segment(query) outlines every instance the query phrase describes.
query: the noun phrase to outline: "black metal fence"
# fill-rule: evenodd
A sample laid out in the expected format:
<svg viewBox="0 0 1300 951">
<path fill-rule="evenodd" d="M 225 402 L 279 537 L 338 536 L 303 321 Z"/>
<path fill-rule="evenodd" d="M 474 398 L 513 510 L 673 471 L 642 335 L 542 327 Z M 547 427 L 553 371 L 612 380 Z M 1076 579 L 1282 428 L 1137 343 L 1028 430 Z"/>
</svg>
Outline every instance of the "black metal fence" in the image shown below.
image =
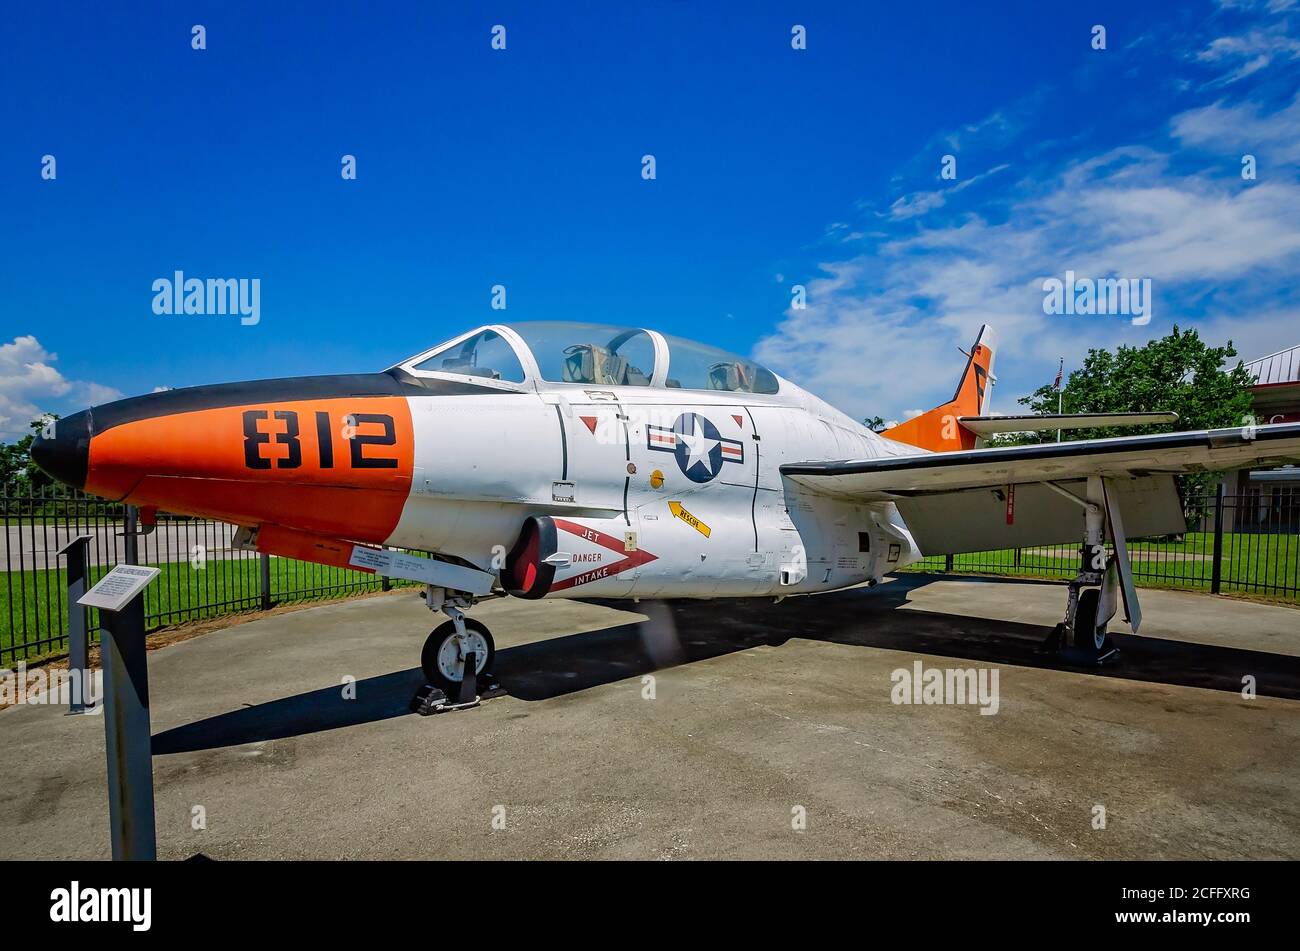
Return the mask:
<svg viewBox="0 0 1300 951">
<path fill-rule="evenodd" d="M 64 566 L 58 550 L 79 534 L 93 535 L 87 558 L 90 585 L 125 557 L 124 532 L 126 513 L 122 505 L 56 487 L 36 491 L 5 489 L 0 495 L 4 532 L 0 539 L 0 667 L 67 650 Z M 161 568 L 159 577 L 146 591 L 146 622 L 150 630 L 225 613 L 268 608 L 278 604 L 378 590 L 389 582 L 371 574 L 231 549 L 233 527 L 220 522 L 159 514 L 156 530 L 139 538 L 139 562 Z M 1186 500 L 1190 529 L 1184 536 L 1130 541 L 1129 549 L 1136 579 L 1141 585 L 1242 593 L 1293 601 L 1300 600 L 1300 493 L 1293 487 L 1263 485 L 1241 495 L 1208 494 Z M 926 558 L 908 570 L 1069 578 L 1078 570 L 1077 545 L 1055 545 Z M 90 629 L 98 628 L 98 620 L 91 611 Z"/>
<path fill-rule="evenodd" d="M 1300 493 L 1294 487 L 1262 484 L 1245 493 L 1226 495 L 1222 491 L 1185 498 L 1189 529 L 1185 535 L 1129 541 L 1128 548 L 1136 582 L 1144 586 L 1202 590 L 1214 593 L 1240 593 L 1291 601 L 1300 600 Z M 1012 549 L 927 558 L 910 566 L 908 570 L 992 574 L 1030 577 L 1073 577 L 1079 566 L 1078 544 Z"/>
<path fill-rule="evenodd" d="M 67 650 L 66 570 L 58 550 L 80 534 L 93 536 L 87 551 L 88 587 L 125 558 L 124 528 L 127 516 L 123 505 L 54 486 L 36 490 L 0 488 L 3 529 L 0 546 L 0 667 Z M 138 563 L 160 567 L 160 574 L 145 592 L 146 623 L 149 630 L 232 612 L 268 608 L 279 604 L 384 589 L 389 583 L 376 575 L 232 549 L 233 526 L 215 521 L 159 514 L 156 529 L 138 537 Z M 92 610 L 89 623 L 93 641 L 97 640 L 98 619 Z"/>
</svg>

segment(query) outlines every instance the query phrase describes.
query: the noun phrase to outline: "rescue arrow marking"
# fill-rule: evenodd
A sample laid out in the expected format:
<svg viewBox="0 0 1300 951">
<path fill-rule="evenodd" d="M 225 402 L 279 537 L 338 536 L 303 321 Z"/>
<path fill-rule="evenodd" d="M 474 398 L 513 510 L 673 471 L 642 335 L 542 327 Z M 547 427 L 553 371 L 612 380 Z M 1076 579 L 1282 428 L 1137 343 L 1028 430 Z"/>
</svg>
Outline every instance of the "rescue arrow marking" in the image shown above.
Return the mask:
<svg viewBox="0 0 1300 951">
<path fill-rule="evenodd" d="M 706 524 L 701 521 L 684 508 L 680 502 L 671 500 L 668 504 L 672 514 L 694 528 L 707 538 L 711 536 L 711 528 Z"/>
</svg>

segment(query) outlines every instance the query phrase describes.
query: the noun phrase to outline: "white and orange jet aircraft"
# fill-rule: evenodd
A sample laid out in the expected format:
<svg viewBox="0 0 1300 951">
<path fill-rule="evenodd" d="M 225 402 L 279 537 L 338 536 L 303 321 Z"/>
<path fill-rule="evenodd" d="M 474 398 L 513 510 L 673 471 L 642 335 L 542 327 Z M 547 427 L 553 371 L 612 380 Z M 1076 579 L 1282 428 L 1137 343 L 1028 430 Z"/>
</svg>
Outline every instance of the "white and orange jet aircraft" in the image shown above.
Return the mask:
<svg viewBox="0 0 1300 951">
<path fill-rule="evenodd" d="M 977 448 L 978 438 L 999 432 L 1174 422 L 1170 413 L 1015 417 L 988 416 L 995 343 L 986 325 L 971 348 L 953 400 L 879 435 L 764 367 L 714 348 L 647 330 L 565 321 L 482 326 L 379 373 L 279 379 L 178 389 L 109 403 L 61 419 L 34 442 L 32 457 L 50 475 L 92 493 L 137 506 L 147 526 L 158 511 L 216 518 L 239 526 L 237 547 L 424 582 L 428 607 L 449 616 L 427 639 L 421 661 L 430 682 L 449 691 L 460 686 L 471 651 L 478 676 L 490 670 L 494 646 L 488 629 L 464 613 L 476 600 L 500 590 L 519 598 L 661 599 L 808 595 L 868 583 L 923 556 L 1080 541 L 1081 561 L 1057 635 L 1094 659 L 1107 653 L 1106 627 L 1122 596 L 1133 632 L 1141 622 L 1124 539 L 1186 530 L 1175 474 L 1300 459 L 1300 423 L 994 448 Z"/>
</svg>

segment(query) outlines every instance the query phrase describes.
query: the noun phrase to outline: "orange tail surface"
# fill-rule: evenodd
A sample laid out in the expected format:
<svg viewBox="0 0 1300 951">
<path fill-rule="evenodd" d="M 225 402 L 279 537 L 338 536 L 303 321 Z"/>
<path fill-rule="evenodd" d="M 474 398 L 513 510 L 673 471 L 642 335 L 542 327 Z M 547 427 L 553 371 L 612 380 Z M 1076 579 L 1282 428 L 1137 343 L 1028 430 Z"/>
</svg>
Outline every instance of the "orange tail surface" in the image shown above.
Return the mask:
<svg viewBox="0 0 1300 951">
<path fill-rule="evenodd" d="M 936 452 L 953 451 L 975 448 L 977 436 L 959 424 L 959 417 L 984 415 L 993 379 L 992 372 L 994 356 L 994 335 L 990 325 L 983 325 L 970 353 L 953 399 L 929 411 L 881 433 L 885 437 L 923 449 Z"/>
</svg>

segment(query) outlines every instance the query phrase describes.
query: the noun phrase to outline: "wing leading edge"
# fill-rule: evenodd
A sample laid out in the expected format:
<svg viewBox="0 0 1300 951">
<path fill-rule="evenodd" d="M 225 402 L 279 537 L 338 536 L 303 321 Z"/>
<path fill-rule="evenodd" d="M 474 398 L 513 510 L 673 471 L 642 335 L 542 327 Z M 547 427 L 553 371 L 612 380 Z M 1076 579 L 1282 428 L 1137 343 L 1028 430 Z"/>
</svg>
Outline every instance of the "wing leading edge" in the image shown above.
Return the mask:
<svg viewBox="0 0 1300 951">
<path fill-rule="evenodd" d="M 1300 461 L 1300 422 L 1264 426 L 1183 432 L 885 457 L 875 459 L 794 463 L 781 466 L 782 475 L 819 493 L 864 501 L 882 501 L 965 489 L 1078 479 L 1090 476 L 1116 477 L 1224 470 L 1256 465 Z"/>
</svg>

